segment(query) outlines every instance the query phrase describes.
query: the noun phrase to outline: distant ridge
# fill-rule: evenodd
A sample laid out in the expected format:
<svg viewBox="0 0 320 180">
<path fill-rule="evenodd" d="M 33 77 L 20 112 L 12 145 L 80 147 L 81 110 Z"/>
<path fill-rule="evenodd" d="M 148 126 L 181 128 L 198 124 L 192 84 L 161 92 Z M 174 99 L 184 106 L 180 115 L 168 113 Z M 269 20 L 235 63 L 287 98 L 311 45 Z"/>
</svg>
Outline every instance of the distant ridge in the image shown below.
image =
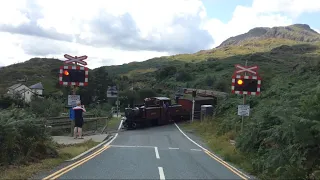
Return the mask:
<svg viewBox="0 0 320 180">
<path fill-rule="evenodd" d="M 250 30 L 247 33 L 241 34 L 237 36 L 231 37 L 221 43 L 217 48 L 223 47 L 231 45 L 238 45 L 246 41 L 263 39 L 274 38 L 279 38 L 292 40 L 296 41 L 307 42 L 313 42 L 320 41 L 320 34 L 315 31 L 316 30 L 311 29 L 309 25 L 305 24 L 292 24 L 294 25 L 286 26 L 274 27 L 270 28 L 266 27 L 257 27 Z"/>
</svg>

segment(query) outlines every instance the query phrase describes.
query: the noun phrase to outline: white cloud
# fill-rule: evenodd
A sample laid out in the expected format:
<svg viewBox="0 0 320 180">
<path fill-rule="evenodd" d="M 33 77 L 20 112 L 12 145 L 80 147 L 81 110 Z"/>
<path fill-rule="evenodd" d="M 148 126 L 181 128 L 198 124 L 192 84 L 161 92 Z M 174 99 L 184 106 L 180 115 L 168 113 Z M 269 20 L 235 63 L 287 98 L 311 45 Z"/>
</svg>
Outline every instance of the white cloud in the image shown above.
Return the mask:
<svg viewBox="0 0 320 180">
<path fill-rule="evenodd" d="M 0 48 L 5 49 L 0 55 L 0 64 L 8 65 L 26 60 L 32 57 L 54 57 L 62 59 L 65 53 L 79 56 L 88 54 L 88 64 L 91 69 L 103 65 L 119 64 L 144 60 L 154 57 L 179 53 L 192 52 L 216 46 L 229 37 L 244 33 L 253 28 L 259 26 L 267 27 L 288 25 L 293 23 L 295 18 L 304 12 L 311 12 L 320 11 L 320 5 L 319 0 L 253 0 L 252 6 L 237 6 L 234 11 L 231 20 L 225 23 L 217 19 L 208 19 L 205 8 L 200 0 L 164 0 L 160 1 L 140 0 L 119 0 L 115 1 L 97 0 L 63 0 L 13 0 L 0 2 Z"/>
<path fill-rule="evenodd" d="M 28 23 L 29 21 L 29 20 L 22 12 L 21 14 L 21 10 L 24 10 L 24 8 L 26 5 L 26 1 L 23 0 L 19 1 L 15 1 L 11 0 L 13 1 L 9 1 L 3 2 L 5 1 L 0 2 L 0 24 L 9 24 L 15 26 L 17 26 L 23 23 Z"/>
<path fill-rule="evenodd" d="M 293 19 L 287 16 L 284 16 L 278 13 L 269 14 L 261 13 L 260 6 L 256 7 L 256 2 L 261 0 L 254 0 L 252 6 L 250 7 L 241 6 L 237 6 L 230 21 L 226 23 L 221 22 L 219 19 L 210 19 L 206 25 L 206 29 L 208 29 L 215 41 L 213 47 L 220 45 L 223 41 L 230 37 L 245 33 L 249 30 L 255 27 L 263 27 L 284 26 L 293 24 Z M 277 0 L 280 1 L 282 0 Z"/>
<path fill-rule="evenodd" d="M 103 65 L 118 65 L 126 63 L 133 61 L 141 61 L 155 57 L 161 56 L 165 56 L 170 55 L 165 52 L 135 51 L 123 51 L 118 49 L 110 48 L 96 48 L 91 46 L 74 43 L 63 42 L 55 40 L 49 40 L 44 38 L 34 37 L 22 35 L 15 35 L 8 33 L 0 33 L 0 37 L 3 40 L 0 44 L 0 49 L 7 49 L 1 52 L 1 57 L 0 64 L 5 65 L 21 62 L 25 60 L 29 59 L 33 57 L 38 57 L 57 58 L 61 60 L 66 60 L 62 55 L 67 54 L 74 56 L 78 56 L 87 55 L 89 59 L 85 60 L 88 64 L 88 67 L 93 68 L 99 67 Z"/>
<path fill-rule="evenodd" d="M 254 0 L 253 3 L 252 7 L 256 12 L 261 13 L 279 13 L 277 12 L 287 13 L 291 16 L 296 17 L 300 15 L 302 13 L 307 12 L 309 12 L 307 13 L 320 11 L 320 5 L 319 0 L 267 0 L 269 1 L 263 0 Z"/>
</svg>

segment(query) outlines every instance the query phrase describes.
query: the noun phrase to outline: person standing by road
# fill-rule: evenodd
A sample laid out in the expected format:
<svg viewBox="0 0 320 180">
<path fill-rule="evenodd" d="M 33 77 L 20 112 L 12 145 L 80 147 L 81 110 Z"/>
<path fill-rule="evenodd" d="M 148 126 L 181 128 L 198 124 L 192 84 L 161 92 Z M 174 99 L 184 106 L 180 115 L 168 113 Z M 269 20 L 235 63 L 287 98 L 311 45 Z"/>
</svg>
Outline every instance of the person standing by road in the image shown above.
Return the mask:
<svg viewBox="0 0 320 180">
<path fill-rule="evenodd" d="M 82 127 L 84 122 L 83 119 L 83 112 L 86 112 L 86 110 L 83 104 L 82 106 L 80 101 L 77 101 L 76 104 L 77 106 L 73 108 L 74 112 L 75 127 L 74 128 L 74 138 L 76 139 L 78 134 L 79 138 L 79 139 L 83 139 L 82 134 Z"/>
</svg>

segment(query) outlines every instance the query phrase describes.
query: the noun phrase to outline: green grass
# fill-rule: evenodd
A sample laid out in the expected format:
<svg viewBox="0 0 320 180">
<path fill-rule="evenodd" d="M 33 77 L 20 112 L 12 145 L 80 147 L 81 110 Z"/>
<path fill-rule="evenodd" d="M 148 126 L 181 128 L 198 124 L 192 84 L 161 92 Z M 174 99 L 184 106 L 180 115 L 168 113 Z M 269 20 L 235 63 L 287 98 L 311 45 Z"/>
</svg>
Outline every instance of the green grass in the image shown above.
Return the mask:
<svg viewBox="0 0 320 180">
<path fill-rule="evenodd" d="M 242 169 L 249 173 L 253 173 L 253 168 L 250 159 L 236 149 L 234 145 L 231 144 L 230 140 L 234 140 L 236 133 L 232 131 L 229 132 L 220 136 L 217 135 L 218 124 L 214 123 L 214 121 L 210 120 L 205 120 L 201 122 L 199 121 L 195 121 L 192 123 L 185 123 L 181 125 L 181 128 L 185 130 L 191 132 L 189 131 L 193 132 L 203 140 L 213 152 L 222 157 L 225 161 L 230 162 L 236 165 Z"/>
<path fill-rule="evenodd" d="M 121 118 L 119 117 L 113 117 L 108 121 L 107 122 L 107 129 L 110 130 L 117 130 L 120 124 L 121 120 Z"/>
<path fill-rule="evenodd" d="M 5 167 L 0 167 L 0 179 L 26 179 L 30 178 L 34 175 L 43 171 L 52 169 L 62 163 L 66 160 L 70 159 L 82 153 L 95 146 L 100 143 L 90 140 L 83 143 L 78 144 L 74 145 L 62 146 L 58 146 L 58 157 L 56 158 L 50 158 L 42 160 L 38 162 L 31 163 L 26 165 L 12 166 L 4 168 Z"/>
<path fill-rule="evenodd" d="M 150 68 L 146 69 L 136 69 L 128 72 L 128 73 L 122 75 L 124 76 L 133 77 L 131 76 L 138 75 L 148 73 L 153 72 L 157 70 L 156 68 Z"/>
</svg>

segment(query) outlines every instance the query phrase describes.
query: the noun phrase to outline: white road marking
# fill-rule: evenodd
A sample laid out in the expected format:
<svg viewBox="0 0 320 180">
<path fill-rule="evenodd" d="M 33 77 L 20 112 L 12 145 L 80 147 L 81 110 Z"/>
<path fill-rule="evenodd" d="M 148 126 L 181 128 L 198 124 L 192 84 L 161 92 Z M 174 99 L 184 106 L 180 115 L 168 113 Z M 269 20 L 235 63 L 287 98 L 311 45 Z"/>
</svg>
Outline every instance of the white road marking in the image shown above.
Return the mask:
<svg viewBox="0 0 320 180">
<path fill-rule="evenodd" d="M 123 121 L 122 119 L 119 125 L 118 130 L 118 132 L 121 128 L 123 123 Z"/>
<path fill-rule="evenodd" d="M 111 145 L 111 147 L 135 147 L 137 146 L 133 146 L 123 145 Z"/>
<path fill-rule="evenodd" d="M 118 133 L 116 133 L 112 140 L 111 140 L 107 143 L 103 146 L 106 147 L 110 145 L 116 138 L 118 135 Z"/>
<path fill-rule="evenodd" d="M 168 147 L 170 148 L 168 149 L 180 149 L 178 148 Z"/>
<path fill-rule="evenodd" d="M 73 158 L 69 160 L 66 161 L 71 161 L 75 160 L 88 153 L 103 145 L 105 142 L 104 140 L 103 142 L 102 142 L 96 146 L 88 150 Z"/>
<path fill-rule="evenodd" d="M 158 159 L 160 159 L 159 152 L 158 153 L 158 148 L 156 147 L 154 147 L 157 160 Z"/>
<path fill-rule="evenodd" d="M 158 167 L 160 178 L 160 180 L 165 180 L 165 177 L 164 172 L 162 167 Z"/>
<path fill-rule="evenodd" d="M 191 149 L 189 150 L 196 151 L 203 151 L 200 149 Z"/>
<path fill-rule="evenodd" d="M 176 123 L 174 123 L 178 130 L 189 140 L 197 146 L 203 150 L 209 152 L 216 158 L 221 161 L 225 164 L 226 164 L 231 168 L 240 173 L 246 177 L 250 179 L 250 177 L 239 170 L 226 162 L 220 158 L 210 151 L 200 145 L 193 140 L 184 133 L 179 127 Z"/>
<path fill-rule="evenodd" d="M 129 147 L 135 148 L 139 148 L 137 147 L 142 148 L 153 148 L 156 146 L 137 146 L 131 145 L 133 146 L 129 145 L 109 145 L 112 147 L 126 147 L 131 148 Z"/>
</svg>

